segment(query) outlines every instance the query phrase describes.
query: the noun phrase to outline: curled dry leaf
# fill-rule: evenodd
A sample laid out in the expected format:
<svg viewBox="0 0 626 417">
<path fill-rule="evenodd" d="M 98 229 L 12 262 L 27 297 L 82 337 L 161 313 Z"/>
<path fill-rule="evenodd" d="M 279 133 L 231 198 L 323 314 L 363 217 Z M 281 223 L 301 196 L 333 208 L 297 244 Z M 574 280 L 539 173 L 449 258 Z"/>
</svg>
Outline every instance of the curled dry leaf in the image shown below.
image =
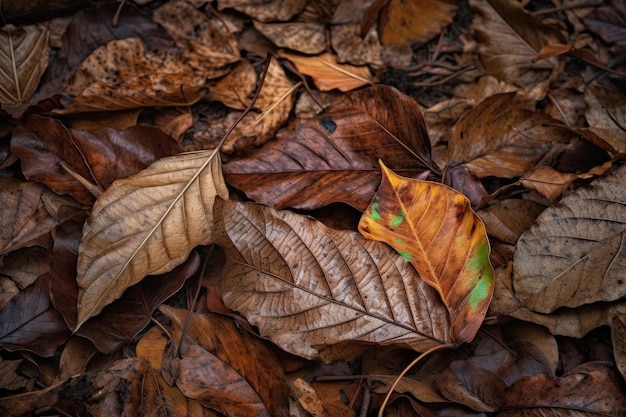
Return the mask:
<svg viewBox="0 0 626 417">
<path fill-rule="evenodd" d="M 363 86 L 372 84 L 373 79 L 368 66 L 356 66 L 345 64 L 339 64 L 336 56 L 328 53 L 310 57 L 292 54 L 284 51 L 279 51 L 278 56 L 287 59 L 293 63 L 298 71 L 306 75 L 311 76 L 318 89 L 325 91 L 336 89 L 345 92 L 353 90 Z"/>
<path fill-rule="evenodd" d="M 602 301 L 614 301 L 626 295 L 626 283 L 623 272 L 626 268 L 626 254 L 624 242 L 626 231 L 626 166 L 608 176 L 594 181 L 590 186 L 582 188 L 562 199 L 559 205 L 548 208 L 539 216 L 535 224 L 520 237 L 515 251 L 513 286 L 515 295 L 528 309 L 541 313 L 550 313 L 561 307 L 575 307 Z"/>
<path fill-rule="evenodd" d="M 383 160 L 389 167 L 407 176 L 438 176 L 438 170 L 430 158 L 430 143 L 418 105 L 413 99 L 388 86 L 376 86 L 341 96 L 317 117 L 298 121 L 277 134 L 277 138 L 247 157 L 232 160 L 224 166 L 226 179 L 229 184 L 245 192 L 250 199 L 278 208 L 291 207 L 310 209 L 325 206 L 335 202 L 345 202 L 362 211 L 366 208 L 374 194 L 380 179 L 379 159 Z"/>
<path fill-rule="evenodd" d="M 0 101 L 2 109 L 10 113 L 14 116 L 18 116 L 25 108 L 27 103 L 37 88 L 42 75 L 48 66 L 49 46 L 49 30 L 45 27 L 36 25 L 16 27 L 12 25 L 6 25 L 0 29 Z"/>
<path fill-rule="evenodd" d="M 476 39 L 479 45 L 478 54 L 489 75 L 493 75 L 502 80 L 510 82 L 519 86 L 532 86 L 545 77 L 542 73 L 535 74 L 536 71 L 543 71 L 552 69 L 556 64 L 556 58 L 548 59 L 533 63 L 533 59 L 541 49 L 551 40 L 562 43 L 567 43 L 562 34 L 555 28 L 542 23 L 523 10 L 519 3 L 506 0 L 471 0 L 470 5 L 474 13 L 473 26 Z"/>
<path fill-rule="evenodd" d="M 451 23 L 458 6 L 458 0 L 391 0 L 381 13 L 379 24 L 380 37 L 383 45 L 388 45 L 396 43 L 407 44 L 414 42 L 426 42 L 429 37 L 441 32 L 442 28 Z"/>
<path fill-rule="evenodd" d="M 141 41 L 135 37 L 113 41 L 95 50 L 79 67 L 62 93 L 65 108 L 54 110 L 58 114 L 78 113 L 88 111 L 114 110 L 143 107 L 179 106 L 192 104 L 198 101 L 204 93 L 205 78 L 195 74 L 191 68 L 184 64 L 184 60 L 156 52 L 146 52 Z"/>
<path fill-rule="evenodd" d="M 513 102 L 516 92 L 491 95 L 465 114 L 456 124 L 449 143 L 449 168 L 463 164 L 478 178 L 489 176 L 509 178 L 520 176 L 540 161 L 543 156 L 558 142 L 566 142 L 575 135 L 563 128 L 554 125 L 557 121 L 542 113 L 525 110 Z"/>
<path fill-rule="evenodd" d="M 98 199 L 84 228 L 77 266 L 77 280 L 79 287 L 77 328 L 122 294 L 126 288 L 140 281 L 147 275 L 167 272 L 184 261 L 194 247 L 213 242 L 213 230 L 212 207 L 216 194 L 227 199 L 228 193 L 221 174 L 221 164 L 216 152 L 204 151 L 165 158 L 156 162 L 136 175 L 116 182 Z"/>
<path fill-rule="evenodd" d="M 331 229 L 312 219 L 287 211 L 278 211 L 256 204 L 225 201 L 217 199 L 215 206 L 217 240 L 224 249 L 227 257 L 222 284 L 224 302 L 228 307 L 241 313 L 266 336 L 284 350 L 306 358 L 330 361 L 350 357 L 355 351 L 349 347 L 360 342 L 407 346 L 419 351 L 450 342 L 451 336 L 446 310 L 435 291 L 426 284 L 410 264 L 385 244 L 366 239 L 354 232 Z"/>
<path fill-rule="evenodd" d="M 372 202 L 361 218 L 358 229 L 365 237 L 387 243 L 412 263 L 424 281 L 436 289 L 448 311 L 452 341 L 459 344 L 471 341 L 481 325 L 493 294 L 494 274 L 489 258 L 489 245 L 484 225 L 480 219 L 471 209 L 470 202 L 466 197 L 447 186 L 433 182 L 416 180 L 398 176 L 381 163 L 383 176 L 381 184 Z"/>
</svg>

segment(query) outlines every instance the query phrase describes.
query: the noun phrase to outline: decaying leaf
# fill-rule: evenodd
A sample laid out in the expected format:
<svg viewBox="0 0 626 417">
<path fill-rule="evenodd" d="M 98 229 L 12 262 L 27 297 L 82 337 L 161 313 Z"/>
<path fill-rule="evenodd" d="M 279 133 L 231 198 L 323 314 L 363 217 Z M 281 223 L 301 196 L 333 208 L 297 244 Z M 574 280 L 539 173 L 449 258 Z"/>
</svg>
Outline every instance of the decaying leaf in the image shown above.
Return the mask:
<svg viewBox="0 0 626 417">
<path fill-rule="evenodd" d="M 381 41 L 383 45 L 398 43 L 424 42 L 430 37 L 440 32 L 447 24 L 451 23 L 458 5 L 458 0 L 391 0 L 381 13 L 379 24 Z"/>
<path fill-rule="evenodd" d="M 589 129 L 610 144 L 611 148 L 616 152 L 622 154 L 626 154 L 626 97 L 617 91 L 610 90 L 599 87 L 590 86 L 585 89 L 584 97 L 587 107 L 585 114 L 587 120 L 590 126 Z"/>
<path fill-rule="evenodd" d="M 54 110 L 59 114 L 64 114 L 88 111 L 115 110 L 142 107 L 152 107 L 186 105 L 194 103 L 202 97 L 205 81 L 204 77 L 198 75 L 180 59 L 156 52 L 146 52 L 141 41 L 135 37 L 110 42 L 106 45 L 95 50 L 80 66 L 63 92 L 65 108 Z"/>
<path fill-rule="evenodd" d="M 478 45 L 478 53 L 488 73 L 502 80 L 507 81 L 519 86 L 533 86 L 539 79 L 543 79 L 543 75 L 538 76 L 533 72 L 550 70 L 555 66 L 556 62 L 555 58 L 548 59 L 533 63 L 533 59 L 541 49 L 549 40 L 566 43 L 562 34 L 555 28 L 542 23 L 523 10 L 519 3 L 506 0 L 471 0 L 470 5 L 474 12 L 473 27 Z"/>
<path fill-rule="evenodd" d="M 535 224 L 524 233 L 518 241 L 515 254 L 513 287 L 517 298 L 529 309 L 541 313 L 550 313 L 560 307 L 575 307 L 602 301 L 614 301 L 626 295 L 626 283 L 623 272 L 626 268 L 626 256 L 624 241 L 626 233 L 626 168 L 622 167 L 609 176 L 594 181 L 590 186 L 581 188 L 561 200 L 559 205 L 548 208 L 539 216 Z"/>
<path fill-rule="evenodd" d="M 424 281 L 436 289 L 448 311 L 451 329 L 451 339 L 456 343 L 464 343 L 472 340 L 483 320 L 493 293 L 494 273 L 489 261 L 489 244 L 483 222 L 471 209 L 470 202 L 465 196 L 442 184 L 411 179 L 398 176 L 381 163 L 383 178 L 380 186 L 372 202 L 361 218 L 358 229 L 365 237 L 385 242 L 395 249 L 413 265 Z"/>
<path fill-rule="evenodd" d="M 0 101 L 2 108 L 17 117 L 25 107 L 20 105 L 26 104 L 38 87 L 40 79 L 48 65 L 49 47 L 48 43 L 49 37 L 49 30 L 45 27 L 36 25 L 16 27 L 12 25 L 6 25 L 0 29 Z"/>
<path fill-rule="evenodd" d="M 277 56 L 287 59 L 293 63 L 299 72 L 312 77 L 315 84 L 320 90 L 325 91 L 336 89 L 345 92 L 374 83 L 368 66 L 356 66 L 345 64 L 339 64 L 336 56 L 328 53 L 324 53 L 316 56 L 305 56 L 289 53 L 281 50 Z"/>
<path fill-rule="evenodd" d="M 312 219 L 287 211 L 278 211 L 251 203 L 224 201 L 218 199 L 215 204 L 217 237 L 227 256 L 222 285 L 224 302 L 228 307 L 241 313 L 266 336 L 283 349 L 303 357 L 327 360 L 345 359 L 354 355 L 354 347 L 359 342 L 408 346 L 419 351 L 450 342 L 452 337 L 446 310 L 434 290 L 425 283 L 408 261 L 384 244 L 366 239 L 355 232 L 331 229 Z"/>
<path fill-rule="evenodd" d="M 170 270 L 185 260 L 195 246 L 213 242 L 212 206 L 216 195 L 227 198 L 228 192 L 222 178 L 220 161 L 212 151 L 193 152 L 159 160 L 138 174 L 115 183 L 98 199 L 84 228 L 77 266 L 79 287 L 77 328 L 122 294 L 124 290 L 151 274 L 159 274 Z"/>
<path fill-rule="evenodd" d="M 224 165 L 225 178 L 229 184 L 245 192 L 250 199 L 278 208 L 291 207 L 310 209 L 325 206 L 334 202 L 345 202 L 362 211 L 366 208 L 374 194 L 380 179 L 379 158 L 396 171 L 408 176 L 438 176 L 438 170 L 430 158 L 430 143 L 418 105 L 413 99 L 388 86 L 377 86 L 344 95 L 331 104 L 325 111 L 315 118 L 297 121 L 277 134 L 277 139 L 244 158 L 234 159 Z"/>
</svg>

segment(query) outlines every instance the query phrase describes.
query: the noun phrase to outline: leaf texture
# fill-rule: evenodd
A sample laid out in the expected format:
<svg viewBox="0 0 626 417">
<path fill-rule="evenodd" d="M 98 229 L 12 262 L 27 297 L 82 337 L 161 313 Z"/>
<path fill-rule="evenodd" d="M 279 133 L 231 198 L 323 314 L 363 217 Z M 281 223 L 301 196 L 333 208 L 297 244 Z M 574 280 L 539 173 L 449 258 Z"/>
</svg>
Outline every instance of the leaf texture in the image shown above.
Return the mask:
<svg viewBox="0 0 626 417">
<path fill-rule="evenodd" d="M 134 176 L 116 182 L 99 197 L 84 228 L 77 265 L 79 290 L 77 329 L 90 317 L 97 314 L 112 301 L 120 297 L 126 288 L 140 281 L 147 275 L 167 272 L 184 261 L 195 246 L 213 242 L 212 206 L 216 195 L 227 198 L 228 193 L 221 175 L 221 164 L 212 151 L 202 151 L 161 159 Z"/>
<path fill-rule="evenodd" d="M 224 172 L 227 183 L 245 192 L 248 197 L 258 202 L 278 208 L 292 207 L 304 209 L 312 209 L 328 205 L 334 202 L 344 202 L 364 211 L 373 196 L 380 179 L 380 172 L 377 162 L 380 158 L 390 167 L 405 175 L 418 176 L 439 172 L 432 161 L 430 142 L 418 105 L 413 99 L 388 86 L 377 86 L 344 95 L 316 118 L 298 121 L 277 134 L 277 140 L 272 141 L 245 158 L 236 158 L 224 165 Z"/>
<path fill-rule="evenodd" d="M 489 245 L 484 224 L 471 209 L 469 200 L 465 196 L 442 184 L 399 177 L 381 163 L 383 179 L 375 197 L 359 222 L 359 231 L 368 238 L 386 242 L 411 262 L 425 282 L 437 290 L 448 310 L 452 329 L 452 340 L 458 344 L 471 341 L 483 320 L 493 294 L 494 273 L 489 261 Z"/>
<path fill-rule="evenodd" d="M 515 250 L 513 284 L 514 294 L 527 309 L 542 313 L 550 313 L 561 307 L 575 307 L 600 301 L 614 301 L 626 295 L 626 279 L 623 274 L 626 269 L 626 168 L 622 167 L 610 175 L 592 182 L 590 186 L 579 189 L 561 200 L 559 205 L 548 208 L 538 217 L 536 223 L 520 237 Z"/>
<path fill-rule="evenodd" d="M 451 341 L 446 310 L 434 290 L 427 285 L 408 262 L 384 244 L 366 239 L 354 232 L 331 229 L 316 221 L 289 211 L 278 211 L 252 203 L 231 202 L 217 199 L 215 204 L 217 241 L 224 247 L 227 257 L 222 285 L 224 302 L 228 307 L 241 313 L 267 337 L 287 351 L 303 357 L 333 360 L 349 357 L 349 351 L 340 347 L 358 342 L 405 345 L 419 351 Z"/>
</svg>

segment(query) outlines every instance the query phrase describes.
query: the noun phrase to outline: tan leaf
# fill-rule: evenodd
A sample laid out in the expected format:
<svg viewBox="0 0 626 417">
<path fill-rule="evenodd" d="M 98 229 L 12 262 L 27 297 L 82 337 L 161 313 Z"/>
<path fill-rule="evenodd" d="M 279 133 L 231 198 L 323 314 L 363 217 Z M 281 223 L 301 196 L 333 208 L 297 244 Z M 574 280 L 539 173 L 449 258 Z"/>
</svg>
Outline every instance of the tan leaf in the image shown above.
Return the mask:
<svg viewBox="0 0 626 417">
<path fill-rule="evenodd" d="M 366 66 L 359 67 L 345 64 L 338 64 L 336 56 L 328 53 L 310 57 L 297 55 L 281 51 L 277 56 L 290 60 L 296 67 L 299 72 L 312 77 L 315 84 L 320 90 L 325 91 L 336 89 L 345 92 L 367 85 L 372 84 L 373 80 L 369 68 Z"/>
<path fill-rule="evenodd" d="M 323 24 L 312 22 L 263 23 L 258 21 L 253 22 L 255 28 L 274 43 L 277 47 L 286 48 L 305 54 L 319 54 L 325 51 L 327 43 L 326 34 L 326 29 Z"/>
<path fill-rule="evenodd" d="M 219 0 L 218 5 L 219 11 L 228 8 L 233 8 L 247 15 L 256 20 L 264 22 L 271 21 L 285 21 L 289 20 L 304 9 L 308 0 L 250 0 L 243 2 L 240 0 Z"/>
<path fill-rule="evenodd" d="M 529 309 L 541 313 L 550 313 L 561 307 L 574 307 L 601 301 L 614 301 L 626 295 L 626 283 L 623 272 L 626 268 L 626 255 L 624 242 L 626 230 L 626 168 L 622 167 L 609 176 L 593 181 L 590 186 L 582 188 L 562 199 L 559 205 L 548 208 L 539 216 L 535 224 L 522 235 L 517 243 L 514 262 L 514 278 L 513 285 L 516 297 Z"/>
<path fill-rule="evenodd" d="M 161 159 L 136 175 L 116 182 L 99 197 L 83 230 L 77 266 L 77 280 L 79 287 L 77 328 L 115 299 L 119 298 L 126 288 L 142 280 L 146 275 L 159 274 L 169 271 L 184 261 L 194 247 L 213 242 L 212 206 L 216 195 L 227 198 L 228 193 L 221 174 L 221 163 L 215 152 L 203 151 Z"/>
<path fill-rule="evenodd" d="M 529 226 L 533 224 L 537 217 L 545 208 L 545 206 L 530 200 L 518 199 L 498 200 L 496 203 L 483 210 L 479 210 L 478 214 L 485 224 L 489 235 L 509 244 L 515 244 L 520 236 Z"/>
<path fill-rule="evenodd" d="M 145 52 L 142 42 L 137 37 L 112 41 L 96 50 L 86 58 L 71 79 L 68 85 L 63 91 L 65 109 L 54 110 L 59 114 L 77 113 L 87 111 L 116 110 L 149 106 L 155 107 L 189 105 L 199 100 L 204 93 L 205 78 L 194 73 L 181 58 L 153 52 Z"/>
<path fill-rule="evenodd" d="M 365 36 L 361 36 L 361 25 L 357 22 L 353 22 L 337 25 L 332 25 L 330 29 L 331 34 L 330 37 L 333 49 L 337 54 L 338 61 L 344 63 L 349 63 L 353 65 L 370 65 L 375 68 L 383 66 L 381 55 L 383 49 L 379 39 L 377 31 L 373 27 Z"/>
<path fill-rule="evenodd" d="M 550 202 L 554 202 L 570 185 L 574 181 L 579 178 L 577 175 L 569 173 L 561 173 L 550 167 L 546 166 L 540 166 L 529 171 L 520 178 L 520 183 L 526 188 L 535 190 L 547 198 Z"/>
<path fill-rule="evenodd" d="M 266 336 L 285 350 L 306 358 L 339 359 L 350 355 L 345 348 L 360 342 L 404 345 L 419 351 L 449 342 L 451 337 L 446 310 L 435 291 L 422 281 L 413 267 L 403 258 L 385 244 L 366 239 L 354 232 L 331 229 L 312 219 L 287 211 L 277 211 L 257 204 L 222 201 L 218 199 L 215 205 L 218 242 L 225 249 L 227 260 L 224 268 L 223 299 L 228 307 L 241 313 Z"/>
<path fill-rule="evenodd" d="M 0 31 L 0 101 L 2 108 L 13 113 L 21 113 L 21 107 L 12 105 L 19 105 L 27 103 L 38 86 L 40 79 L 48 65 L 49 47 L 49 32 L 46 27 L 34 25 L 15 27 L 11 25 L 5 25 Z"/>
<path fill-rule="evenodd" d="M 541 49 L 550 40 L 565 43 L 562 35 L 556 28 L 545 25 L 523 10 L 519 3 L 506 0 L 471 0 L 470 5 L 474 13 L 472 25 L 478 45 L 478 52 L 482 62 L 486 69 L 488 74 L 493 75 L 502 80 L 510 82 L 519 86 L 530 86 L 535 84 L 546 75 L 533 72 L 552 69 L 557 62 L 555 58 L 543 60 L 534 64 L 533 59 Z"/>
<path fill-rule="evenodd" d="M 233 66 L 229 73 L 212 84 L 208 93 L 208 99 L 218 101 L 233 109 L 241 110 L 245 110 L 252 98 L 256 89 L 257 77 L 255 70 L 251 63 L 246 60 L 242 60 Z"/>
<path fill-rule="evenodd" d="M 452 22 L 456 10 L 458 6 L 458 2 L 454 0 L 391 0 L 388 5 L 382 12 L 379 24 L 379 28 L 382 44 L 387 45 L 398 43 L 425 42 L 431 36 L 439 33 L 443 27 Z"/>
<path fill-rule="evenodd" d="M 587 105 L 585 116 L 590 126 L 590 130 L 609 143 L 615 151 L 622 154 L 626 153 L 626 97 L 618 91 L 609 90 L 601 87 L 596 87 L 590 86 L 585 89 L 584 99 Z"/>
<path fill-rule="evenodd" d="M 515 92 L 498 94 L 488 97 L 471 110 L 464 114 L 455 126 L 449 144 L 449 166 L 464 164 L 477 178 L 492 176 L 511 178 L 523 175 L 526 171 L 538 163 L 545 154 L 553 147 L 555 142 L 565 142 L 574 136 L 568 130 L 549 124 L 557 121 L 542 113 L 529 111 L 512 102 L 515 96 Z"/>
</svg>

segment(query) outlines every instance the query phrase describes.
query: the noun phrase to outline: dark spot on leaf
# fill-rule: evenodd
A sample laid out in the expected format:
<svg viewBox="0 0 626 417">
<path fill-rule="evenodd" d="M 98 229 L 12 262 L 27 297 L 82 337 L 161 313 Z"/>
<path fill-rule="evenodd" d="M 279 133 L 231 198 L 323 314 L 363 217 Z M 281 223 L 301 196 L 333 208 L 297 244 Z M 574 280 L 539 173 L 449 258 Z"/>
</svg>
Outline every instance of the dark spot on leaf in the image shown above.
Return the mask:
<svg viewBox="0 0 626 417">
<path fill-rule="evenodd" d="M 331 117 L 326 117 L 322 119 L 319 122 L 322 127 L 323 128 L 330 134 L 334 133 L 337 127 L 337 124 L 333 121 Z"/>
</svg>

